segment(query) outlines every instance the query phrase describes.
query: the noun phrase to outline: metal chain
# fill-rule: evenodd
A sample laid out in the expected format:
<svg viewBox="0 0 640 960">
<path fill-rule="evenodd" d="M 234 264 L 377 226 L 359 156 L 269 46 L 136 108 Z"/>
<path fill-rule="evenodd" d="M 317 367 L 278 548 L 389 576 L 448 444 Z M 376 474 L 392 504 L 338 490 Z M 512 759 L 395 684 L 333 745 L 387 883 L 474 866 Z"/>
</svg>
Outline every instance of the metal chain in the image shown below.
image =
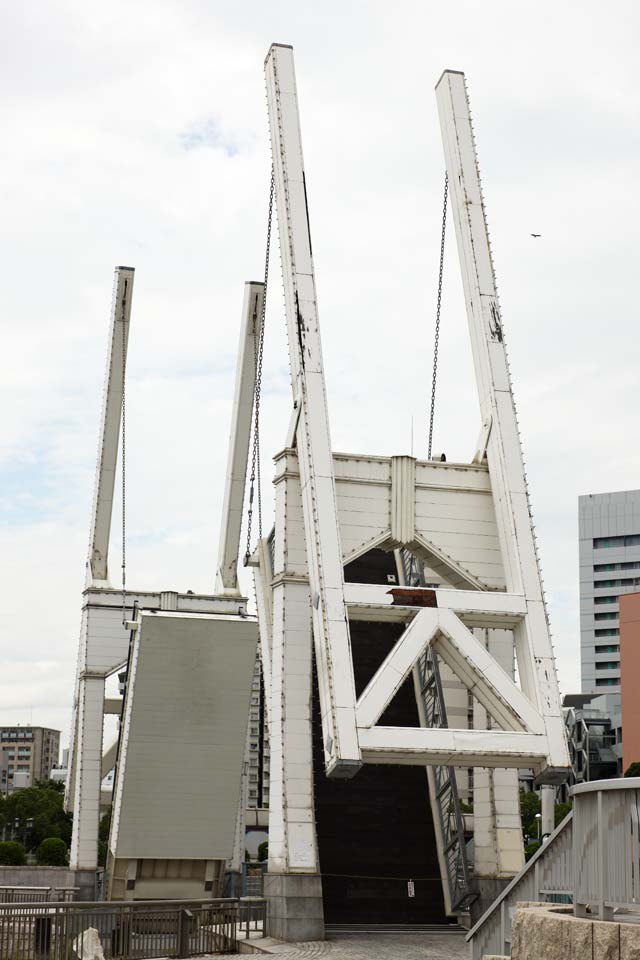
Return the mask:
<svg viewBox="0 0 640 960">
<path fill-rule="evenodd" d="M 122 490 L 122 553 L 121 568 L 122 590 L 122 624 L 126 623 L 126 389 L 125 385 L 126 379 L 126 322 L 127 280 L 124 280 L 124 295 L 121 303 L 122 341 L 121 361 L 122 369 L 121 430 L 121 468 Z"/>
<path fill-rule="evenodd" d="M 251 553 L 251 539 L 254 503 L 254 496 L 257 488 L 258 534 L 262 539 L 262 518 L 259 425 L 265 326 L 271 238 L 275 183 L 273 166 L 271 172 L 264 275 L 264 288 L 260 322 L 260 332 L 258 337 L 256 326 L 257 317 L 255 313 L 253 318 L 254 330 L 254 351 L 256 375 L 254 397 L 254 426 L 250 481 L 246 549 L 244 562 L 246 567 Z"/>
<path fill-rule="evenodd" d="M 445 171 L 442 225 L 437 301 L 432 382 L 427 459 L 431 460 L 434 421 L 436 389 L 441 308 L 443 273 L 446 227 L 446 221 L 448 194 L 448 175 Z"/>
</svg>

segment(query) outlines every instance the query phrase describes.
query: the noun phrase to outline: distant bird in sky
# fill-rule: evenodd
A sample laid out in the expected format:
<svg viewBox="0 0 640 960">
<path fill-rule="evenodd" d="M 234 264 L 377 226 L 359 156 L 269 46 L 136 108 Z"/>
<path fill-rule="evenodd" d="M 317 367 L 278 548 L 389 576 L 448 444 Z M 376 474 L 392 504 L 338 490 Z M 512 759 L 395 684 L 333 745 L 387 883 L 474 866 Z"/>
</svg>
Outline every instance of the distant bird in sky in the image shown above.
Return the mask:
<svg viewBox="0 0 640 960">
<path fill-rule="evenodd" d="M 531 233 L 531 237 L 536 238 L 540 238 L 541 236 L 541 234 L 533 233 Z"/>
</svg>

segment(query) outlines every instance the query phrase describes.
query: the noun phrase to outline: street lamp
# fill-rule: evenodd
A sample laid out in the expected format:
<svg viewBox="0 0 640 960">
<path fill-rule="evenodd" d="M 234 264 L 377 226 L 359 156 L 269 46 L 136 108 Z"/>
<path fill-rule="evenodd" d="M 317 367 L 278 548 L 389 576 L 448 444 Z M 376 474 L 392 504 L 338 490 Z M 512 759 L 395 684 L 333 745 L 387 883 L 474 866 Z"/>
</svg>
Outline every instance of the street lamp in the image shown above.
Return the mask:
<svg viewBox="0 0 640 960">
<path fill-rule="evenodd" d="M 537 838 L 539 842 L 541 839 L 541 813 L 536 813 L 535 818 L 537 822 Z"/>
</svg>

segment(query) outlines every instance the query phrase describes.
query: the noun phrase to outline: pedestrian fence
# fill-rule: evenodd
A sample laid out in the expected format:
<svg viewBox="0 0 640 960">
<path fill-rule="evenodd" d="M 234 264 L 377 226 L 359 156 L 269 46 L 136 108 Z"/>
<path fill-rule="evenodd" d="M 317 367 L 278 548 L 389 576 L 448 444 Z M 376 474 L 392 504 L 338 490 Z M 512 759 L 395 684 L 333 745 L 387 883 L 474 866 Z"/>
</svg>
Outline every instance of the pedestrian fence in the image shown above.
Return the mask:
<svg viewBox="0 0 640 960">
<path fill-rule="evenodd" d="M 236 952 L 237 937 L 249 938 L 264 929 L 265 901 L 259 897 L 245 900 L 229 899 L 185 901 L 69 902 L 31 902 L 0 904 L 0 960 L 93 960 L 100 946 L 106 960 L 145 960 L 158 957 L 183 958 L 207 954 Z"/>
<path fill-rule="evenodd" d="M 19 904 L 54 901 L 59 902 L 68 902 L 76 900 L 79 891 L 79 887 L 55 887 L 17 886 L 0 886 L 0 904 L 10 903 Z"/>
</svg>

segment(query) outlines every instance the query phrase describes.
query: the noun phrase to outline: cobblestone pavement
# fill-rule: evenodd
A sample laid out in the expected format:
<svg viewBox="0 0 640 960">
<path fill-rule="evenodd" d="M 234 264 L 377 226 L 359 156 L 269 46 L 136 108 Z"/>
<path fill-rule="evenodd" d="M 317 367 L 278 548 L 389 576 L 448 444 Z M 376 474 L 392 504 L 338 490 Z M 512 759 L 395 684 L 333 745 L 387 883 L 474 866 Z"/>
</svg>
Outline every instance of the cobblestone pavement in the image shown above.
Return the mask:
<svg viewBox="0 0 640 960">
<path fill-rule="evenodd" d="M 444 933 L 426 932 L 416 934 L 394 933 L 358 934 L 329 934 L 330 939 L 292 944 L 263 941 L 271 958 L 284 960 L 326 958 L 330 960 L 468 960 L 469 948 L 464 939 L 464 933 Z"/>
</svg>

